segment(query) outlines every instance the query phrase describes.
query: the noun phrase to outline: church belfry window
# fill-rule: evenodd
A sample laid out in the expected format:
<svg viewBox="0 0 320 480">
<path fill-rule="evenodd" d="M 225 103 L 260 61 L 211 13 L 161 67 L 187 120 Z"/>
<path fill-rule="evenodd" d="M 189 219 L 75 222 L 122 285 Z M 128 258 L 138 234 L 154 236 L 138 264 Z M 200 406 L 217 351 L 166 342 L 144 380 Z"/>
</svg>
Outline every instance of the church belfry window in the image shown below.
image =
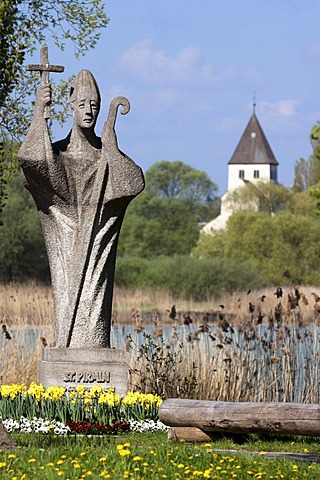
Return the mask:
<svg viewBox="0 0 320 480">
<path fill-rule="evenodd" d="M 254 178 L 257 179 L 259 178 L 259 170 L 254 170 Z"/>
<path fill-rule="evenodd" d="M 245 174 L 244 170 L 239 170 L 239 177 L 240 179 L 244 179 L 245 178 Z"/>
</svg>

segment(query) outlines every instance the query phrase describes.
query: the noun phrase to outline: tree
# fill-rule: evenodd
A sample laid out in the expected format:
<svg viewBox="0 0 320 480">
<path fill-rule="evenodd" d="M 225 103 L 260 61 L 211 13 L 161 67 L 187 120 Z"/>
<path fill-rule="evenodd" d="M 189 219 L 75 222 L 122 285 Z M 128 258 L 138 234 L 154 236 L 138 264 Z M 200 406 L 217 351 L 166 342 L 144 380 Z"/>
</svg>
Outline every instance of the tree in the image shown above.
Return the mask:
<svg viewBox="0 0 320 480">
<path fill-rule="evenodd" d="M 146 289 L 162 290 L 176 295 L 180 295 L 199 300 L 207 299 L 222 293 L 232 293 L 236 291 L 267 286 L 268 282 L 261 273 L 247 264 L 232 258 L 224 258 L 220 257 L 199 259 L 192 256 L 180 256 L 176 255 L 170 257 L 164 256 L 145 259 L 138 257 L 127 257 L 119 258 L 117 262 L 115 281 L 119 287 L 133 289 L 141 288 Z"/>
<path fill-rule="evenodd" d="M 0 35 L 1 39 L 0 48 L 1 70 L 0 85 L 0 131 L 1 137 L 13 137 L 18 141 L 29 123 L 30 109 L 29 96 L 33 94 L 35 86 L 38 82 L 38 75 L 32 76 L 26 73 L 23 64 L 26 55 L 30 55 L 50 38 L 59 49 L 64 50 L 67 44 L 73 44 L 77 58 L 95 46 L 100 36 L 99 30 L 107 25 L 108 19 L 105 14 L 103 0 L 79 0 L 75 1 L 55 0 L 6 0 L 0 3 Z M 64 82 L 61 90 L 65 89 Z"/>
<path fill-rule="evenodd" d="M 38 216 L 32 197 L 29 193 L 22 185 L 20 176 L 17 172 L 8 186 L 8 197 L 7 204 L 3 212 L 3 225 L 0 229 L 0 279 L 3 281 L 23 281 L 28 280 L 49 281 L 49 269 L 45 246 Z"/>
<path fill-rule="evenodd" d="M 160 161 L 152 166 L 146 173 L 146 189 L 129 207 L 123 225 L 119 243 L 119 252 L 127 255 L 135 255 L 143 257 L 150 257 L 160 255 L 189 254 L 196 242 L 199 234 L 199 222 L 212 218 L 213 214 L 210 209 L 215 197 L 216 186 L 205 173 L 197 170 L 179 161 L 172 162 Z"/>
<path fill-rule="evenodd" d="M 3 105 L 7 97 L 11 92 L 16 82 L 16 72 L 23 63 L 27 46 L 26 45 L 25 38 L 28 32 L 18 32 L 18 14 L 22 1 L 20 0 L 3 0 L 0 5 L 0 107 Z"/>
<path fill-rule="evenodd" d="M 300 215 L 304 215 L 313 216 L 317 214 L 317 209 L 318 201 L 315 196 L 312 195 L 312 191 L 317 187 L 311 187 L 309 191 L 293 191 L 292 198 L 292 202 L 289 207 L 290 212 Z"/>
<path fill-rule="evenodd" d="M 30 55 L 49 39 L 60 49 L 64 50 L 67 44 L 73 45 L 76 57 L 82 55 L 87 51 L 95 46 L 100 36 L 100 29 L 107 25 L 108 19 L 104 12 L 104 3 L 100 0 L 77 0 L 73 1 L 57 0 L 3 0 L 0 4 L 0 205 L 4 204 L 4 188 L 8 168 L 14 163 L 15 157 L 7 154 L 13 150 L 7 148 L 4 153 L 4 145 L 10 141 L 19 142 L 24 134 L 30 122 L 31 108 L 30 100 L 39 81 L 38 76 L 26 73 L 23 65 L 26 55 Z M 55 89 L 54 96 L 58 104 L 67 91 L 68 81 L 61 81 Z M 62 123 L 66 120 L 66 109 L 60 109 L 53 105 L 52 111 L 54 116 Z"/>
<path fill-rule="evenodd" d="M 222 258 L 226 255 L 224 251 L 226 238 L 226 231 L 223 229 L 214 232 L 214 234 L 207 234 L 201 233 L 197 242 L 196 246 L 192 249 L 192 253 L 194 257 L 201 258 Z"/>
<path fill-rule="evenodd" d="M 152 196 L 156 196 L 160 198 L 181 199 L 188 201 L 192 205 L 206 204 L 212 202 L 215 198 L 215 194 L 217 187 L 210 179 L 205 172 L 197 170 L 186 164 L 180 161 L 168 162 L 170 161 L 159 161 L 152 166 L 146 173 L 147 190 Z"/>
<path fill-rule="evenodd" d="M 312 127 L 310 138 L 311 143 L 313 151 L 312 155 L 306 160 L 302 158 L 297 161 L 295 165 L 295 174 L 294 183 L 293 187 L 294 191 L 308 191 L 310 187 L 314 186 L 320 182 L 320 122 Z"/>
<path fill-rule="evenodd" d="M 197 246 L 193 251 L 194 255 L 204 257 L 216 257 L 218 250 L 221 257 L 236 259 L 240 262 L 246 262 L 275 284 L 293 283 L 320 284 L 320 257 L 318 248 L 320 237 L 320 223 L 317 217 L 298 215 L 284 211 L 272 216 L 264 212 L 238 212 L 231 216 L 226 229 L 217 236 L 204 235 L 200 237 Z M 285 277 L 284 272 L 287 268 L 290 273 L 290 278 Z"/>
<path fill-rule="evenodd" d="M 213 217 L 212 207 L 216 199 L 217 186 L 209 177 L 205 172 L 196 169 L 180 161 L 159 161 L 152 166 L 146 173 L 146 191 L 150 196 L 150 198 L 168 199 L 169 201 L 176 200 L 180 200 L 191 209 L 193 214 L 197 217 L 199 222 Z"/>
<path fill-rule="evenodd" d="M 237 210 L 247 210 L 270 213 L 274 213 L 278 211 L 288 209 L 292 201 L 292 191 L 282 185 L 264 181 L 259 181 L 255 182 L 248 182 L 242 187 L 228 194 L 230 200 L 235 206 Z"/>
</svg>

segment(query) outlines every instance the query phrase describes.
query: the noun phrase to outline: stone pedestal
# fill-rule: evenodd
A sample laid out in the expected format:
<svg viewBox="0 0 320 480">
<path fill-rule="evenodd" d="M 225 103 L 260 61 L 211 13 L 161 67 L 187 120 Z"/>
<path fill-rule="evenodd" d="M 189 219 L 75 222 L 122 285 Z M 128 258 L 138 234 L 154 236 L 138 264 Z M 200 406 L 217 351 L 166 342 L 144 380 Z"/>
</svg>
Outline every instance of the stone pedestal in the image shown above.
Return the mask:
<svg viewBox="0 0 320 480">
<path fill-rule="evenodd" d="M 40 365 L 39 380 L 45 387 L 52 386 L 75 387 L 78 385 L 83 385 L 89 388 L 95 385 L 99 385 L 105 388 L 111 387 L 115 388 L 115 392 L 123 396 L 127 394 L 128 372 L 128 367 L 126 362 L 125 351 L 108 348 L 49 348 L 47 347 L 43 349 L 43 358 Z"/>
</svg>

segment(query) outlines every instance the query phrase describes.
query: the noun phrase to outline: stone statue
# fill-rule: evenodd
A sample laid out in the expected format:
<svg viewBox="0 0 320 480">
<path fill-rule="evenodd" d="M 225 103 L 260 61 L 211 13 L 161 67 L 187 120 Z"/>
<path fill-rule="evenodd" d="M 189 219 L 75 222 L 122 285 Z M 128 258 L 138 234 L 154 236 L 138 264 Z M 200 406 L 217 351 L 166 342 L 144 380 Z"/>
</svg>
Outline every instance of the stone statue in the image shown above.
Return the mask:
<svg viewBox="0 0 320 480">
<path fill-rule="evenodd" d="M 19 162 L 23 172 L 24 185 L 31 193 L 38 209 L 49 259 L 54 299 L 56 347 L 91 348 L 110 348 L 111 315 L 116 249 L 121 226 L 127 206 L 144 189 L 144 178 L 141 170 L 129 157 L 119 150 L 114 128 L 118 108 L 121 104 L 125 115 L 131 106 L 126 98 L 120 96 L 112 100 L 107 121 L 104 125 L 101 138 L 95 134 L 95 126 L 100 107 L 100 94 L 95 78 L 88 70 L 82 70 L 76 77 L 71 89 L 70 99 L 74 121 L 72 129 L 66 138 L 52 144 L 47 124 L 47 110 L 51 100 L 50 82 L 42 77 L 50 71 L 58 71 L 48 68 L 48 61 L 32 70 L 40 70 L 42 75 L 41 86 L 37 89 L 34 114 L 30 128 L 18 154 Z"/>
</svg>

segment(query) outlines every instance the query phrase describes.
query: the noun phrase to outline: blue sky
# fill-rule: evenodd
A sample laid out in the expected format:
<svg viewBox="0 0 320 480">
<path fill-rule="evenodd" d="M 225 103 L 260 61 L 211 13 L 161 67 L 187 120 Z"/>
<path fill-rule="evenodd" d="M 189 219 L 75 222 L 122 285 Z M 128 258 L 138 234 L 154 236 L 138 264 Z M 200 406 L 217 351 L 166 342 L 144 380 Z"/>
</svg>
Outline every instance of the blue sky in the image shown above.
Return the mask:
<svg viewBox="0 0 320 480">
<path fill-rule="evenodd" d="M 118 95 L 127 96 L 131 103 L 131 112 L 126 116 L 117 118 L 118 146 L 145 170 L 159 160 L 180 160 L 207 173 L 218 186 L 221 195 L 227 187 L 227 164 L 241 136 L 252 113 L 253 94 L 256 93 L 256 113 L 279 162 L 279 181 L 289 187 L 293 182 L 295 161 L 301 157 L 308 158 L 311 153 L 309 135 L 311 128 L 320 118 L 320 4 L 319 0 L 189 0 L 106 0 L 106 11 L 111 21 L 103 32 L 97 47 L 79 60 L 73 59 L 71 50 L 64 52 L 53 50 L 49 53 L 50 62 L 65 65 L 65 78 L 85 67 L 92 71 L 100 86 L 102 97 L 102 108 L 97 129 L 99 135 L 112 98 Z M 62 129 L 54 127 L 54 139 L 62 138 L 70 129 L 70 124 Z M 32 59 L 38 63 L 36 56 Z"/>
</svg>

